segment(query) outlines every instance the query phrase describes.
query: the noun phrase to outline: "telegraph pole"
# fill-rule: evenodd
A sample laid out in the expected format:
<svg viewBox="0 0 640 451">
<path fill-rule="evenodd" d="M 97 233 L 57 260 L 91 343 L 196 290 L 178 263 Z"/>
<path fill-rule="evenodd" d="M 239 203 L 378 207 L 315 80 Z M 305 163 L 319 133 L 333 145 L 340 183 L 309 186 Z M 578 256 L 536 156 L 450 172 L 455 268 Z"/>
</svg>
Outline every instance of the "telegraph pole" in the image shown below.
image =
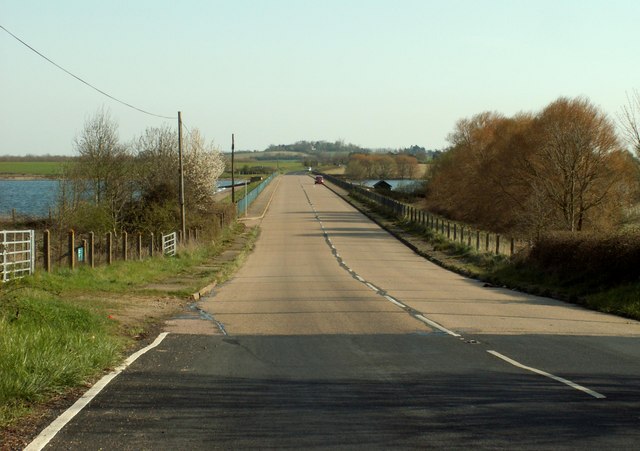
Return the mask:
<svg viewBox="0 0 640 451">
<path fill-rule="evenodd" d="M 235 148 L 234 134 L 232 134 L 231 158 L 231 167 L 232 189 L 232 203 L 235 203 L 235 183 L 234 162 L 234 146 Z"/>
<path fill-rule="evenodd" d="M 184 187 L 184 175 L 183 160 L 182 127 L 182 122 L 181 113 L 182 112 L 178 111 L 178 139 L 179 161 L 179 202 L 180 206 L 181 228 L 181 236 L 183 241 L 186 241 L 186 227 L 185 210 Z"/>
</svg>

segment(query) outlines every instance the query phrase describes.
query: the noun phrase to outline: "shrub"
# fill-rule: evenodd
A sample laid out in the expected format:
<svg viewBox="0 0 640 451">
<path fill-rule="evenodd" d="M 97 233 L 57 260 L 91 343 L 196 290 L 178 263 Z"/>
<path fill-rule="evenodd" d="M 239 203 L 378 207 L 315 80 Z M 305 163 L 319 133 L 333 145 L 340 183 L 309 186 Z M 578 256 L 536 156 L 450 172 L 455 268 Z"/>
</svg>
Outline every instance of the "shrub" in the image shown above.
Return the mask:
<svg viewBox="0 0 640 451">
<path fill-rule="evenodd" d="M 635 282 L 639 280 L 640 256 L 640 234 L 616 235 L 601 236 L 590 234 L 555 233 L 544 236 L 536 240 L 527 258 L 526 263 L 547 274 L 555 277 L 565 284 L 581 284 L 586 287 L 609 287 L 622 284 Z"/>
</svg>

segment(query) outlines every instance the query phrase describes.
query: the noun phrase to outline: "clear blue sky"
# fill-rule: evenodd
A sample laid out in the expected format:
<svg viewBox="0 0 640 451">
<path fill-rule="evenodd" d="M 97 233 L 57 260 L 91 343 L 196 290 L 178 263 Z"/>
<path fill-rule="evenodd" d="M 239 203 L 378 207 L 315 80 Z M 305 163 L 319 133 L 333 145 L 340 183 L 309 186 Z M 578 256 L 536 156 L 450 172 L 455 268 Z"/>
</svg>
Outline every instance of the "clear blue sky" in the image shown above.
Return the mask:
<svg viewBox="0 0 640 451">
<path fill-rule="evenodd" d="M 585 96 L 614 117 L 626 101 L 626 92 L 640 88 L 640 3 L 636 0 L 483 0 L 239 0 L 217 1 L 112 0 L 0 1 L 0 24 L 65 68 L 112 95 L 138 107 L 161 115 L 174 116 L 181 110 L 187 127 L 197 127 L 224 151 L 229 150 L 231 133 L 236 133 L 237 149 L 262 150 L 270 144 L 286 144 L 301 140 L 342 140 L 370 148 L 399 148 L 416 144 L 429 148 L 442 148 L 457 119 L 491 109 L 509 115 L 521 111 L 536 111 L 560 96 Z M 53 66 L 0 30 L 0 154 L 74 154 L 73 143 L 86 118 L 105 105 L 119 124 L 122 141 L 128 141 L 148 127 L 161 125 L 167 121 L 139 113 L 102 96 Z"/>
</svg>

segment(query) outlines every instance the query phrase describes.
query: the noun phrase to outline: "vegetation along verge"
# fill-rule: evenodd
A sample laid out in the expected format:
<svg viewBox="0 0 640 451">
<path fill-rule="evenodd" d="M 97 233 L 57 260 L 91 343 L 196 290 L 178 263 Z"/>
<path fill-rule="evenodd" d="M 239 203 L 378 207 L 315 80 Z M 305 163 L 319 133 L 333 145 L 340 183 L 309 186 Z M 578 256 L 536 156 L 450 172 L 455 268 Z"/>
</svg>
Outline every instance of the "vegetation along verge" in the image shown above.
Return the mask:
<svg viewBox="0 0 640 451">
<path fill-rule="evenodd" d="M 186 246 L 173 258 L 157 257 L 144 261 L 123 261 L 93 269 L 82 267 L 73 271 L 64 269 L 51 273 L 42 272 L 30 277 L 0 285 L 0 369 L 0 442 L 3 446 L 12 443 L 19 447 L 26 444 L 24 437 L 32 436 L 51 419 L 51 407 L 71 402 L 63 400 L 69 393 L 90 385 L 103 374 L 121 362 L 132 350 L 152 339 L 163 322 L 191 302 L 191 294 L 214 281 L 222 282 L 229 278 L 252 248 L 258 233 L 257 228 L 247 228 L 238 222 L 214 243 Z M 233 252 L 233 258 L 219 258 L 223 252 Z"/>
</svg>

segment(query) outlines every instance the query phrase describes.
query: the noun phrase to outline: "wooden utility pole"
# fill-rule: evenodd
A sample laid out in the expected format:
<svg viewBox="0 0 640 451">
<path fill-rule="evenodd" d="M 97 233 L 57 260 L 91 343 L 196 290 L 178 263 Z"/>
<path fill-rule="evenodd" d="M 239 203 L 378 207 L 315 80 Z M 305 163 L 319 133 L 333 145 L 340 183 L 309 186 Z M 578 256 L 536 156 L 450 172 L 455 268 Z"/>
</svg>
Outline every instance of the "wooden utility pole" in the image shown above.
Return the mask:
<svg viewBox="0 0 640 451">
<path fill-rule="evenodd" d="M 182 122 L 181 113 L 182 112 L 178 111 L 178 125 L 179 169 L 179 202 L 180 206 L 181 226 L 183 240 L 186 235 L 185 203 L 184 194 L 184 174 L 183 161 L 182 128 Z"/>
<path fill-rule="evenodd" d="M 235 203 L 235 182 L 234 161 L 234 146 L 235 148 L 234 134 L 232 134 L 231 158 L 231 167 L 232 189 L 232 203 Z"/>
</svg>

